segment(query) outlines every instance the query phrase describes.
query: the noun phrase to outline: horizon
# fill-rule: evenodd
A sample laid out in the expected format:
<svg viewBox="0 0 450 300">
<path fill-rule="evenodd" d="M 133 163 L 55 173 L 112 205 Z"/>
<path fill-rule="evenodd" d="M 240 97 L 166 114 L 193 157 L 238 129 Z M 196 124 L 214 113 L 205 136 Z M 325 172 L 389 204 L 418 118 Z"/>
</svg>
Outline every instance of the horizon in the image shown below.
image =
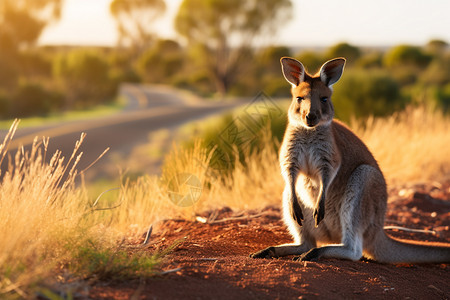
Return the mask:
<svg viewBox="0 0 450 300">
<path fill-rule="evenodd" d="M 332 0 L 320 0 L 307 4 L 303 1 L 293 1 L 293 18 L 278 30 L 278 34 L 268 43 L 261 44 L 284 45 L 294 48 L 325 48 L 343 41 L 360 47 L 379 48 L 387 48 L 399 44 L 424 45 L 431 40 L 438 39 L 450 42 L 450 31 L 446 30 L 450 25 L 450 19 L 445 17 L 446 11 L 450 11 L 450 1 L 430 0 L 436 4 L 431 11 L 429 5 L 418 0 L 409 1 L 408 13 L 399 20 L 398 15 L 403 8 L 398 2 L 392 3 L 388 0 L 381 0 L 376 3 L 355 3 L 350 0 L 342 0 L 338 3 Z M 38 46 L 100 46 L 115 47 L 118 36 L 114 19 L 109 13 L 109 4 L 111 0 L 66 0 L 62 10 L 61 19 L 45 29 L 38 42 Z M 164 16 L 155 22 L 155 32 L 159 38 L 167 39 L 180 40 L 173 28 L 172 21 L 182 0 L 166 0 L 167 8 Z M 312 12 L 321 11 L 320 22 L 314 22 L 316 18 Z M 345 12 L 347 21 L 342 22 L 342 16 Z M 387 11 L 383 9 L 389 5 L 391 9 Z M 299 39 L 292 39 L 297 35 Z M 300 33 L 298 28 L 303 28 Z"/>
</svg>

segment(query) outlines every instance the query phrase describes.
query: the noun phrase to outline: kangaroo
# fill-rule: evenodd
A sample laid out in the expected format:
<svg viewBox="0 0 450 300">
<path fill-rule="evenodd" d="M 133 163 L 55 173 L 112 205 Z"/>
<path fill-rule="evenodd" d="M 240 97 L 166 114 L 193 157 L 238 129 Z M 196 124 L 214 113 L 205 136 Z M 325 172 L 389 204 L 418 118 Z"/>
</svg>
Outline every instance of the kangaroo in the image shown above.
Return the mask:
<svg viewBox="0 0 450 300">
<path fill-rule="evenodd" d="M 387 193 L 385 180 L 376 160 L 366 146 L 346 125 L 334 119 L 334 109 L 331 101 L 332 87 L 341 77 L 346 62 L 344 58 L 337 58 L 324 63 L 317 74 L 313 76 L 307 73 L 302 63 L 292 58 L 282 57 L 281 62 L 284 77 L 292 86 L 292 102 L 288 111 L 288 123 L 279 155 L 281 170 L 285 183 L 283 195 L 283 219 L 294 239 L 294 243 L 269 247 L 250 255 L 254 258 L 265 258 L 297 255 L 296 260 L 309 261 L 321 258 L 335 258 L 357 261 L 364 257 L 383 263 L 435 263 L 450 262 L 450 247 L 439 247 L 405 243 L 393 239 L 386 235 L 383 229 L 387 200 Z"/>
</svg>

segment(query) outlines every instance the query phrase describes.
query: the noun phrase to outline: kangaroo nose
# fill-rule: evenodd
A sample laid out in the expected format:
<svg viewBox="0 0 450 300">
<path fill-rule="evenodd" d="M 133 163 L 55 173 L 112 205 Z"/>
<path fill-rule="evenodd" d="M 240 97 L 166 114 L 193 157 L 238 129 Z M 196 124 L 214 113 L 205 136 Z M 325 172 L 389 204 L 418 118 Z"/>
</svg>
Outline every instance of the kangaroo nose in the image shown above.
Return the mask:
<svg viewBox="0 0 450 300">
<path fill-rule="evenodd" d="M 316 121 L 317 117 L 317 115 L 315 114 L 309 113 L 306 117 L 307 121 L 312 122 Z"/>
<path fill-rule="evenodd" d="M 309 127 L 314 127 L 317 123 L 317 115 L 312 113 L 309 113 L 306 117 L 306 122 Z"/>
</svg>

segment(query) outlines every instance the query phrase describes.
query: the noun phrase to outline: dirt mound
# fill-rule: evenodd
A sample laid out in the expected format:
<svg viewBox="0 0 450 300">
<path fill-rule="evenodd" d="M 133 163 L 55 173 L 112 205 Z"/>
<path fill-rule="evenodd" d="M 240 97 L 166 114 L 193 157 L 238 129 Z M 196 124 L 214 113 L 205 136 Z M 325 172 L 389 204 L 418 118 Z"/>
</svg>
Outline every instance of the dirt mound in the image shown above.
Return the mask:
<svg viewBox="0 0 450 300">
<path fill-rule="evenodd" d="M 368 299 L 388 298 L 393 299 L 450 299 L 450 267 L 446 264 L 406 265 L 387 265 L 365 260 L 355 262 L 332 259 L 325 259 L 318 262 L 296 262 L 289 258 L 271 259 L 252 259 L 247 256 L 251 253 L 271 245 L 292 242 L 281 220 L 279 208 L 269 207 L 261 211 L 250 211 L 238 213 L 226 209 L 199 216 L 196 222 L 181 220 L 168 220 L 158 228 L 152 238 L 152 248 L 157 249 L 164 249 L 178 240 L 183 240 L 164 261 L 161 269 L 170 271 L 163 275 L 146 280 L 117 283 L 98 283 L 90 289 L 89 297 L 96 299 L 282 299 L 312 299 L 316 298 L 335 299 L 363 298 Z M 442 243 L 450 243 L 449 227 L 450 223 L 450 183 L 404 187 L 391 190 L 386 225 L 390 225 L 429 230 L 425 233 L 407 232 L 396 229 L 386 230 L 390 235 L 397 238 Z"/>
</svg>

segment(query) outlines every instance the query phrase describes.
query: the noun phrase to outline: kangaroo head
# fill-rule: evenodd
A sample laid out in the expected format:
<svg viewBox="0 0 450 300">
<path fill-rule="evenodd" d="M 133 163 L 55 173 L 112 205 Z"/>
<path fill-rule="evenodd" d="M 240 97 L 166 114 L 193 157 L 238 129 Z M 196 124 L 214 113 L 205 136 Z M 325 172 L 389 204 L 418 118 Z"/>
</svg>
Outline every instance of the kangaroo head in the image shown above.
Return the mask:
<svg viewBox="0 0 450 300">
<path fill-rule="evenodd" d="M 309 129 L 322 125 L 329 125 L 333 119 L 334 113 L 333 105 L 331 101 L 332 85 L 340 79 L 344 68 L 345 62 L 345 58 L 338 58 L 328 61 L 322 65 L 321 69 L 316 75 L 312 76 L 307 73 L 301 63 L 293 58 L 283 57 L 281 60 L 283 74 L 285 78 L 292 86 L 291 92 L 293 99 L 289 109 L 288 116 L 290 121 L 293 125 L 300 126 Z"/>
</svg>

